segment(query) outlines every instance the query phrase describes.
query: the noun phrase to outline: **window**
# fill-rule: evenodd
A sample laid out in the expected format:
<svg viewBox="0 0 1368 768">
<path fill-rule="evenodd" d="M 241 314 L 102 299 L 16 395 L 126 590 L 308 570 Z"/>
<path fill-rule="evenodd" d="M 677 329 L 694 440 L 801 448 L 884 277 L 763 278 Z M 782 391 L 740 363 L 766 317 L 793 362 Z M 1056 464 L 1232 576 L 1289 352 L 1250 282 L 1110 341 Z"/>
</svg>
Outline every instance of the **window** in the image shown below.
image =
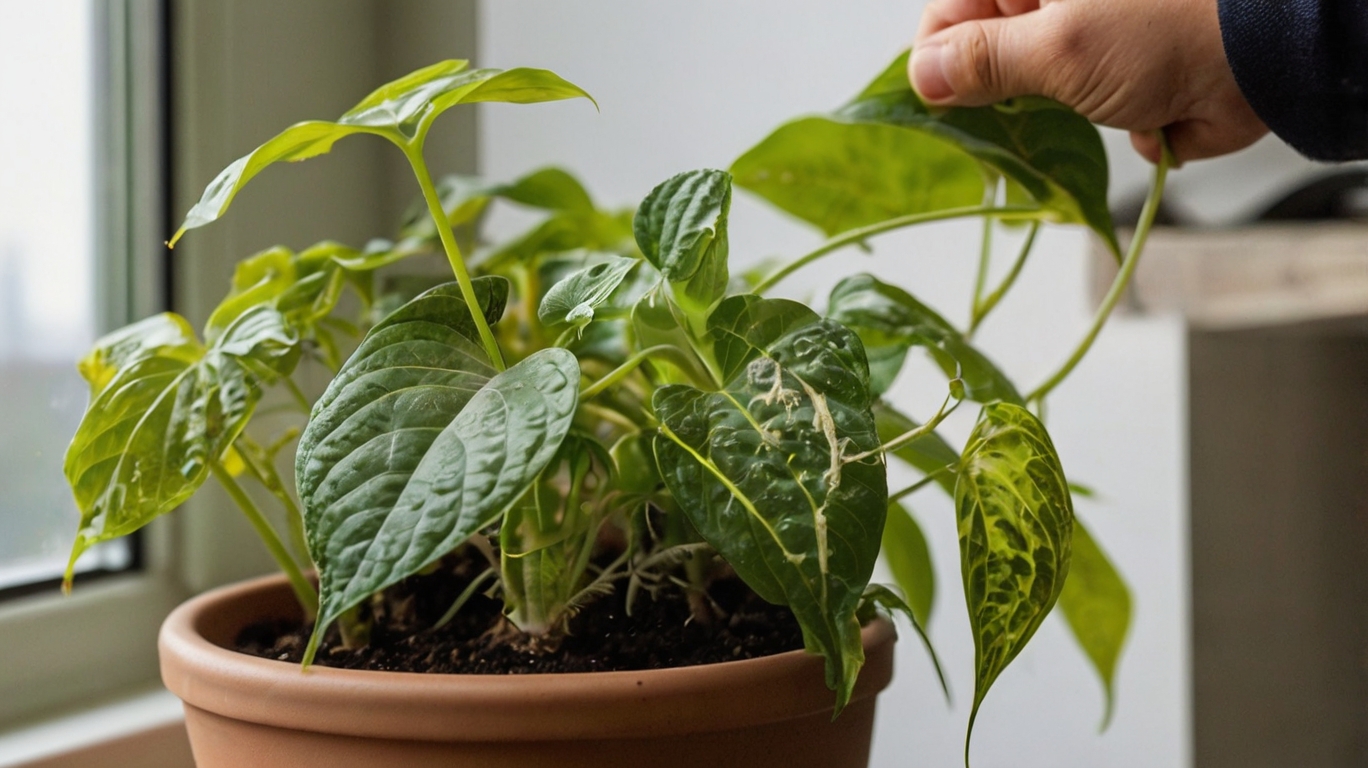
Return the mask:
<svg viewBox="0 0 1368 768">
<path fill-rule="evenodd" d="M 63 570 L 78 517 L 61 468 L 65 448 L 86 405 L 86 388 L 73 365 L 99 333 L 164 308 L 166 182 L 164 176 L 164 8 L 161 0 L 64 0 L 60 2 L 5 2 L 0 36 L 0 222 L 0 599 L 0 728 L 69 705 L 98 703 L 100 696 L 156 680 L 156 631 L 164 615 L 185 593 L 168 556 L 171 528 L 153 524 L 143 535 L 105 547 L 80 564 L 82 569 L 114 571 L 114 578 L 79 580 L 73 597 L 58 596 L 53 578 Z"/>
<path fill-rule="evenodd" d="M 0 273 L 0 393 L 0 421 L 6 438 L 0 441 L 0 589 L 51 580 L 61 574 L 79 517 L 62 473 L 61 459 L 86 402 L 86 388 L 73 364 L 102 329 L 96 310 L 97 120 L 106 117 L 96 103 L 97 13 L 93 2 L 15 3 L 6 10 L 7 23 L 0 26 L 0 103 L 24 106 L 0 122 Z M 126 569 L 133 561 L 133 542 L 122 541 L 94 549 L 77 565 L 80 571 Z"/>
</svg>

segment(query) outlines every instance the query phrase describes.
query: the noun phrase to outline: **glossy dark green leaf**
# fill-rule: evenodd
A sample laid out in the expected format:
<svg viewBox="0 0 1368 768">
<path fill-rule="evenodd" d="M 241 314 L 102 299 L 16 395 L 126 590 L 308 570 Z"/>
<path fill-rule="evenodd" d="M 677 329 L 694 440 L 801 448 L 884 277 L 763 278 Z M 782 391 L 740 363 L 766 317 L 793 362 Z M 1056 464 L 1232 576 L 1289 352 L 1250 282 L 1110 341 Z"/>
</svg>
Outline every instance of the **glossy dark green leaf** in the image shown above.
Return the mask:
<svg viewBox="0 0 1368 768">
<path fill-rule="evenodd" d="M 966 397 L 977 402 L 1003 401 L 1021 404 L 1023 399 L 1009 378 L 985 356 L 969 343 L 957 329 L 937 313 L 900 288 L 882 282 L 866 273 L 844 279 L 833 289 L 828 306 L 828 316 L 849 327 L 860 336 L 872 360 L 888 361 L 896 357 L 898 363 L 876 370 L 871 363 L 874 390 L 880 394 L 890 386 L 901 363 L 900 355 L 913 345 L 925 348 L 949 378 L 957 376 L 964 382 Z"/>
<path fill-rule="evenodd" d="M 184 318 L 168 313 L 136 323 L 100 340 L 79 367 L 91 386 L 92 398 L 65 457 L 64 470 L 81 513 L 81 525 L 73 546 L 67 580 L 79 554 L 97 543 L 133 532 L 187 500 L 207 478 L 210 462 L 221 460 L 245 425 L 260 398 L 262 386 L 291 371 L 298 356 L 298 339 L 278 312 L 259 305 L 238 316 L 209 347 L 201 344 Z"/>
<path fill-rule="evenodd" d="M 791 607 L 802 628 L 808 648 L 827 657 L 827 682 L 837 693 L 837 708 L 847 701 L 863 656 L 855 613 L 877 557 L 886 505 L 885 466 L 877 454 L 856 460 L 856 455 L 878 449 L 862 348 L 852 332 L 830 321 L 818 319 L 788 331 L 769 343 L 718 392 L 706 392 L 681 384 L 658 389 L 652 402 L 662 425 L 654 447 L 666 485 L 697 530 L 762 598 Z"/>
<path fill-rule="evenodd" d="M 1114 566 L 1082 524 L 1075 519 L 1072 541 L 1072 556 L 1067 578 L 1059 598 L 1059 607 L 1070 629 L 1100 677 L 1104 688 L 1105 706 L 1102 728 L 1109 724 L 1114 707 L 1114 689 L 1116 668 L 1127 636 L 1132 613 L 1130 592 Z"/>
<path fill-rule="evenodd" d="M 538 310 L 538 317 L 543 324 L 550 326 L 565 324 L 582 328 L 594 319 L 596 310 L 607 301 L 639 261 L 635 259 L 609 255 L 605 260 L 579 270 L 557 282 L 545 293 Z"/>
<path fill-rule="evenodd" d="M 714 343 L 714 354 L 724 380 L 731 380 L 756 358 L 765 354 L 765 349 L 789 332 L 817 322 L 821 317 L 799 302 L 782 299 L 764 299 L 752 294 L 742 294 L 726 298 L 708 317 L 708 331 Z"/>
<path fill-rule="evenodd" d="M 938 433 L 934 431 L 921 436 L 889 453 L 926 475 L 936 473 L 936 482 L 949 493 L 954 494 L 955 478 L 953 474 L 943 471 L 948 467 L 952 468 L 960 462 L 960 454 Z M 898 437 L 919 428 L 920 424 L 900 412 L 884 401 L 878 399 L 872 408 L 880 441 L 885 445 Z"/>
<path fill-rule="evenodd" d="M 727 226 L 731 197 L 731 176 L 721 170 L 699 170 L 679 174 L 661 183 L 643 200 L 634 220 L 635 239 L 645 258 L 658 269 L 671 284 L 677 301 L 691 314 L 705 314 L 725 293 L 729 281 Z"/>
<path fill-rule="evenodd" d="M 824 117 L 806 117 L 784 125 L 736 160 L 730 169 L 738 186 L 758 195 L 783 210 L 815 226 L 830 235 L 904 215 L 979 205 L 983 197 L 983 175 L 977 162 L 941 137 L 877 123 L 857 123 Z"/>
<path fill-rule="evenodd" d="M 1108 169 L 1104 147 L 1097 131 L 1085 118 L 1057 103 L 1037 97 L 1018 98 L 1004 104 L 982 107 L 930 108 L 921 101 L 907 81 L 907 53 L 903 53 L 854 100 L 836 113 L 836 118 L 854 123 L 898 126 L 920 134 L 943 138 L 994 169 L 1062 221 L 1086 224 L 1099 234 L 1115 253 L 1120 253 L 1107 203 Z"/>
<path fill-rule="evenodd" d="M 905 596 L 911 612 L 922 627 L 928 627 L 934 603 L 935 591 L 935 574 L 927 541 L 920 527 L 904 506 L 896 502 L 890 504 L 882 538 L 882 552 L 896 583 Z"/>
<path fill-rule="evenodd" d="M 301 439 L 296 465 L 311 553 L 320 570 L 320 612 L 315 641 L 332 621 L 373 593 L 415 573 L 447 553 L 517 500 L 555 454 L 571 423 L 577 405 L 579 368 L 571 352 L 555 348 L 540 350 L 497 376 L 476 339 L 473 321 L 456 285 L 448 284 L 424 293 L 374 327 L 322 396 Z M 501 315 L 508 284 L 499 278 L 480 278 L 474 284 L 486 317 Z"/>
<path fill-rule="evenodd" d="M 1068 574 L 1074 526 L 1072 503 L 1059 458 L 1042 423 L 1026 409 L 1006 402 L 986 405 L 963 454 L 955 492 L 965 595 L 975 647 L 975 696 L 969 724 L 970 735 L 980 704 L 997 677 L 1023 649 L 1059 597 Z"/>
<path fill-rule="evenodd" d="M 403 146 L 423 139 L 433 120 L 442 112 L 460 103 L 490 102 L 531 103 L 590 96 L 581 89 L 548 71 L 522 68 L 504 71 L 490 69 L 468 70 L 466 61 L 451 60 L 435 64 L 380 87 L 336 121 L 306 121 L 290 127 L 248 154 L 231 164 L 212 181 L 171 240 L 172 245 L 188 230 L 208 224 L 224 214 L 239 190 L 264 168 L 276 162 L 304 160 L 329 152 L 336 141 L 359 132 L 379 135 Z"/>
</svg>

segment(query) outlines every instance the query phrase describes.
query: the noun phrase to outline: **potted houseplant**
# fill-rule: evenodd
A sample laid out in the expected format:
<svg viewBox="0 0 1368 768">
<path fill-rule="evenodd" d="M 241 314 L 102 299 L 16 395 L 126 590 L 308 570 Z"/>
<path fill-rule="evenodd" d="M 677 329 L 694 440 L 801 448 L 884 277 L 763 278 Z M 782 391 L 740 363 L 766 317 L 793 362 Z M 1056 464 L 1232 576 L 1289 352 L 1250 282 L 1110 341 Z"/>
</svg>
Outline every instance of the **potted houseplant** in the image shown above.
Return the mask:
<svg viewBox="0 0 1368 768">
<path fill-rule="evenodd" d="M 461 103 L 589 98 L 582 89 L 543 69 L 476 70 L 445 61 L 381 87 L 338 120 L 297 123 L 222 171 L 172 240 L 223 215 L 240 189 L 270 163 L 310 159 L 351 134 L 375 134 L 395 144 L 411 163 L 423 197 L 394 240 L 269 250 L 246 259 L 201 334 L 168 312 L 104 337 L 80 364 L 92 397 L 64 464 L 83 517 L 72 556 L 173 510 L 213 475 L 252 522 L 284 574 L 196 597 L 168 618 L 161 640 L 164 681 L 181 698 L 200 765 L 534 765 L 721 764 L 857 766 L 866 764 L 875 695 L 891 678 L 891 625 L 879 611 L 903 611 L 920 637 L 932 598 L 925 542 L 900 500 L 933 485 L 956 497 L 966 600 L 977 653 L 973 711 L 1058 600 L 1108 690 L 1130 612 L 1126 590 L 1101 551 L 1072 516 L 1071 489 L 1039 415 L 1047 396 L 1084 356 L 1134 270 L 1162 188 L 1165 164 L 1124 257 L 1105 206 L 1107 166 L 1098 134 L 1083 118 L 1042 99 L 976 109 L 929 110 L 909 88 L 904 55 L 838 112 L 788 122 L 733 163 L 730 170 L 686 171 L 659 184 L 634 211 L 601 210 L 570 174 L 550 168 L 506 184 L 456 177 L 433 181 L 422 148 L 434 119 Z M 1121 258 L 1121 270 L 1091 329 L 1056 374 L 1025 394 L 972 343 L 972 333 L 1015 283 L 1041 222 L 1086 224 Z M 902 289 L 862 274 L 840 281 L 823 311 L 763 293 L 795 270 L 887 231 L 962 216 L 986 222 L 970 326 L 963 332 Z M 727 235 L 733 183 L 825 231 L 829 241 L 763 275 L 730 274 Z M 946 397 L 922 423 L 881 398 L 912 350 L 926 351 L 945 373 Z M 487 244 L 478 231 L 482 211 L 496 199 L 544 211 L 540 224 L 509 242 Z M 267 440 L 247 430 L 268 389 L 285 392 L 307 424 Z M 1017 261 L 998 287 L 986 286 L 994 221 L 1028 227 Z M 434 251 L 446 256 L 454 282 L 375 277 L 379 268 Z M 950 413 L 969 402 L 981 412 L 965 448 L 956 451 L 935 430 Z M 316 400 L 293 381 L 298 365 L 325 365 L 334 376 Z M 919 483 L 889 493 L 885 462 L 891 456 L 924 472 Z M 280 504 L 287 532 L 279 534 L 244 483 Z M 901 589 L 869 584 L 881 547 Z M 294 484 L 277 472 L 277 455 L 297 438 Z"/>
</svg>

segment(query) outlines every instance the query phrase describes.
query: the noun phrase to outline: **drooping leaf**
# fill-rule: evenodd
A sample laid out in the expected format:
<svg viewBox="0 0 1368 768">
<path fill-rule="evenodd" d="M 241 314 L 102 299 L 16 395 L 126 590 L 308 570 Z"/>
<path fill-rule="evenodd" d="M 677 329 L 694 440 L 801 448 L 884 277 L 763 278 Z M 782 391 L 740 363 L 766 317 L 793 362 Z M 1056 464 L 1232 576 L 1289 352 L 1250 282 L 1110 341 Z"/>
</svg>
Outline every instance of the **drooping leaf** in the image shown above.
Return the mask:
<svg viewBox="0 0 1368 768">
<path fill-rule="evenodd" d="M 854 458 L 877 447 L 863 352 L 855 335 L 837 324 L 816 318 L 766 341 L 752 335 L 760 351 L 717 392 L 707 392 L 680 384 L 658 389 L 652 402 L 662 425 L 655 441 L 656 456 L 668 489 L 701 535 L 734 567 L 740 577 L 766 601 L 790 606 L 803 629 L 807 647 L 826 656 L 828 685 L 837 692 L 837 710 L 846 703 L 863 658 L 856 612 L 877 556 L 885 511 L 886 489 L 885 466 L 877 454 Z"/>
<path fill-rule="evenodd" d="M 466 61 L 448 60 L 425 68 L 378 88 L 336 121 L 306 121 L 290 127 L 229 166 L 212 181 L 171 240 L 172 246 L 187 230 L 200 227 L 223 216 L 238 191 L 263 169 L 276 162 L 304 160 L 329 152 L 336 141 L 361 132 L 382 136 L 403 147 L 422 140 L 438 114 L 460 103 L 490 102 L 531 103 L 590 96 L 586 92 L 549 71 L 523 68 L 504 71 L 490 69 L 466 70 Z"/>
<path fill-rule="evenodd" d="M 1023 649 L 1059 597 L 1068 574 L 1074 525 L 1072 503 L 1060 461 L 1043 424 L 1025 408 L 1005 402 L 986 405 L 963 453 L 955 491 L 965 596 L 975 643 L 975 694 L 966 741 L 966 756 L 973 723 L 983 699 L 998 676 Z"/>
<path fill-rule="evenodd" d="M 597 309 L 606 302 L 639 261 L 635 259 L 609 255 L 605 260 L 579 270 L 557 282 L 545 293 L 538 310 L 538 317 L 543 324 L 550 326 L 566 324 L 581 328 L 593 320 Z"/>
<path fill-rule="evenodd" d="M 918 618 L 911 605 L 887 586 L 879 584 L 869 584 L 862 597 L 861 620 L 865 624 L 864 616 L 871 608 L 880 607 L 890 612 L 898 611 L 908 618 L 929 656 L 948 704 L 950 697 L 950 690 L 939 658 L 922 622 Z"/>
<path fill-rule="evenodd" d="M 703 317 L 725 294 L 729 280 L 727 226 L 731 195 L 731 176 L 726 172 L 714 170 L 699 170 L 679 174 L 661 183 L 643 200 L 634 220 L 635 239 L 644 257 L 657 268 L 672 286 L 676 300 L 691 317 Z"/>
<path fill-rule="evenodd" d="M 948 493 L 954 494 L 955 476 L 945 469 L 954 467 L 960 462 L 960 454 L 938 433 L 934 431 L 921 436 L 891 452 L 893 456 L 928 475 L 935 474 L 937 483 Z M 901 413 L 884 401 L 878 399 L 872 407 L 879 439 L 884 444 L 921 426 L 917 422 Z"/>
<path fill-rule="evenodd" d="M 877 368 L 871 362 L 871 375 L 875 392 L 882 393 L 891 384 L 902 364 L 902 358 L 910 347 L 918 346 L 926 349 L 948 377 L 959 377 L 965 385 L 965 397 L 984 403 L 1000 400 L 1021 405 L 1023 399 L 1009 378 L 944 318 L 900 288 L 883 282 L 866 273 L 843 279 L 832 291 L 828 307 L 828 316 L 854 330 L 860 337 L 872 359 L 884 364 Z"/>
<path fill-rule="evenodd" d="M 277 311 L 258 305 L 237 317 L 210 346 L 201 345 L 185 319 L 170 313 L 155 316 L 101 339 L 79 367 L 91 385 L 92 397 L 66 455 L 63 467 L 81 513 L 81 526 L 75 539 L 66 578 L 69 585 L 76 559 L 92 545 L 133 532 L 187 500 L 204 483 L 211 462 L 220 461 L 250 418 L 265 384 L 291 372 L 298 357 L 298 338 Z"/>
<path fill-rule="evenodd" d="M 927 541 L 920 527 L 904 506 L 896 502 L 890 504 L 882 538 L 882 553 L 897 584 L 905 596 L 911 612 L 922 627 L 928 627 L 934 603 L 935 593 L 935 574 Z"/>
<path fill-rule="evenodd" d="M 855 123 L 823 117 L 807 117 L 785 124 L 737 159 L 730 169 L 738 186 L 758 195 L 783 210 L 815 226 L 829 236 L 904 215 L 978 205 L 983 199 L 983 175 L 975 160 L 938 136 L 917 133 L 895 126 L 872 123 Z"/>
<path fill-rule="evenodd" d="M 1075 519 L 1072 541 L 1072 556 L 1067 578 L 1059 598 L 1059 605 L 1068 626 L 1097 672 L 1104 687 L 1105 705 L 1102 728 L 1109 725 L 1114 708 L 1114 688 L 1116 667 L 1125 642 L 1131 619 L 1131 599 L 1129 591 L 1113 564 L 1081 523 Z"/>
<path fill-rule="evenodd" d="M 1060 221 L 1085 224 L 1094 230 L 1115 253 L 1120 253 L 1107 203 L 1108 167 L 1100 135 L 1087 119 L 1059 104 L 1039 97 L 1022 97 L 1000 105 L 977 107 L 930 108 L 921 101 L 907 80 L 908 52 L 900 56 L 857 97 L 834 115 L 836 119 L 853 123 L 898 126 L 916 133 L 945 139 L 1009 179 L 1009 189 L 1021 189 Z"/>
<path fill-rule="evenodd" d="M 551 459 L 568 430 L 577 405 L 579 368 L 571 352 L 556 348 L 540 350 L 497 376 L 478 341 L 470 314 L 455 283 L 427 291 L 374 326 L 319 400 L 300 444 L 296 464 L 311 553 L 320 570 L 320 609 L 314 644 L 332 621 L 369 595 L 415 573 L 448 552 L 516 501 Z M 508 287 L 502 278 L 481 278 L 473 281 L 486 318 L 501 315 Z"/>
</svg>

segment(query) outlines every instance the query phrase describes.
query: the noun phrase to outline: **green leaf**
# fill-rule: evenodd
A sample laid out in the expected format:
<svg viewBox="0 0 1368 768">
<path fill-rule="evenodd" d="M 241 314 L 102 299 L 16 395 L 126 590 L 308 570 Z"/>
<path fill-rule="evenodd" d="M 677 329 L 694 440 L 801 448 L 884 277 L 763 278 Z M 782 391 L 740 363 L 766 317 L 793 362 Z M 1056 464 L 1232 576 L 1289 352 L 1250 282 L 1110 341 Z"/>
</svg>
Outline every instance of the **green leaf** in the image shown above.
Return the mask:
<svg viewBox="0 0 1368 768">
<path fill-rule="evenodd" d="M 276 162 L 305 160 L 329 152 L 335 142 L 352 134 L 367 133 L 382 136 L 400 146 L 421 145 L 433 120 L 445 110 L 462 103 L 497 101 L 516 103 L 542 102 L 589 96 L 583 90 L 545 70 L 528 69 L 498 70 L 490 69 L 466 70 L 467 62 L 451 60 L 435 64 L 380 87 L 336 121 L 306 121 L 290 127 L 229 166 L 212 181 L 169 243 L 173 246 L 186 231 L 208 224 L 224 215 L 238 191 L 263 169 Z"/>
<path fill-rule="evenodd" d="M 708 331 L 714 342 L 714 354 L 724 380 L 732 380 L 755 359 L 765 354 L 764 350 L 788 332 L 819 322 L 820 316 L 799 302 L 782 299 L 764 299 L 752 294 L 742 294 L 727 298 L 713 311 L 708 320 Z"/>
<path fill-rule="evenodd" d="M 976 161 L 939 137 L 875 123 L 854 123 L 823 117 L 807 117 L 785 124 L 735 161 L 730 170 L 739 186 L 755 193 L 781 209 L 821 229 L 828 236 L 902 215 L 979 205 L 983 197 L 983 176 Z"/>
<path fill-rule="evenodd" d="M 889 611 L 900 611 L 908 618 L 929 656 L 948 704 L 950 699 L 950 690 L 941 663 L 922 622 L 918 618 L 911 605 L 895 592 L 886 586 L 878 584 L 870 584 L 863 594 L 860 612 L 862 616 L 875 607 L 880 606 Z"/>
<path fill-rule="evenodd" d="M 978 709 L 994 681 L 1025 646 L 1059 597 L 1069 570 L 1074 521 L 1072 504 L 1062 466 L 1044 425 L 1026 409 L 1006 402 L 987 405 L 964 450 L 955 492 L 965 596 L 975 643 L 975 695 L 966 740 L 966 751 Z"/>
<path fill-rule="evenodd" d="M 637 243 L 646 259 L 657 268 L 672 285 L 676 301 L 692 317 L 704 316 L 725 294 L 729 280 L 727 226 L 731 197 L 731 176 L 726 172 L 714 170 L 699 170 L 679 174 L 661 183 L 643 201 L 634 219 L 634 232 Z"/>
<path fill-rule="evenodd" d="M 298 357 L 298 339 L 277 311 L 258 305 L 239 316 L 207 347 L 201 344 L 184 318 L 165 312 L 102 338 L 78 367 L 91 385 L 92 397 L 66 455 L 63 468 L 82 516 L 66 577 L 69 585 L 76 559 L 92 545 L 133 532 L 187 500 L 207 478 L 210 462 L 221 460 L 245 426 L 259 400 L 262 386 L 290 373 Z"/>
<path fill-rule="evenodd" d="M 544 324 L 550 326 L 566 324 L 582 328 L 594 319 L 595 310 L 609 300 L 613 293 L 640 260 L 609 255 L 606 260 L 579 270 L 554 284 L 543 297 L 538 312 L 538 318 Z"/>
<path fill-rule="evenodd" d="M 882 552 L 896 583 L 906 597 L 911 613 L 923 628 L 929 626 L 935 595 L 935 574 L 927 541 L 920 527 L 904 506 L 895 502 L 890 504 L 882 538 Z"/>
<path fill-rule="evenodd" d="M 320 611 L 313 644 L 335 619 L 373 593 L 420 571 L 495 519 L 519 497 L 552 458 L 569 428 L 577 405 L 579 368 L 571 352 L 556 348 L 540 350 L 497 376 L 477 339 L 472 319 L 455 283 L 427 291 L 377 324 L 321 397 L 301 441 L 296 463 L 311 553 L 320 570 Z M 479 278 L 473 282 L 486 317 L 500 315 L 507 297 L 508 283 L 500 278 Z"/>
<path fill-rule="evenodd" d="M 560 168 L 548 167 L 533 172 L 512 183 L 495 187 L 495 193 L 507 200 L 531 207 L 549 210 L 588 213 L 596 209 L 589 193 L 577 178 Z"/>
<path fill-rule="evenodd" d="M 1059 605 L 1068 626 L 1100 677 L 1104 688 L 1105 709 L 1101 728 L 1105 729 L 1110 722 L 1114 707 L 1114 688 L 1116 667 L 1126 639 L 1131 619 L 1131 598 L 1128 588 L 1111 562 L 1082 524 L 1075 519 L 1072 540 L 1072 556 L 1067 578 L 1059 598 Z"/>
<path fill-rule="evenodd" d="M 932 431 L 891 452 L 893 456 L 928 475 L 936 473 L 936 482 L 950 494 L 954 493 L 955 479 L 953 474 L 941 470 L 959 464 L 960 455 L 939 433 Z M 899 412 L 886 402 L 878 399 L 872 407 L 879 439 L 883 445 L 898 437 L 921 427 L 919 423 Z"/>
<path fill-rule="evenodd" d="M 212 338 L 229 326 L 231 322 L 253 306 L 274 301 L 279 295 L 296 282 L 296 272 L 293 253 L 287 248 L 278 246 L 242 260 L 236 266 L 229 294 L 212 313 L 206 324 L 206 334 Z"/>
<path fill-rule="evenodd" d="M 999 400 L 1022 405 L 1022 397 L 1004 373 L 966 340 L 958 330 L 941 316 L 900 288 L 882 282 L 866 273 L 843 279 L 832 291 L 828 307 L 828 316 L 854 330 L 861 338 L 871 359 L 881 361 L 881 367 L 870 366 L 874 390 L 879 394 L 892 384 L 908 347 L 919 346 L 926 349 L 949 378 L 959 377 L 964 383 L 966 398 L 983 403 Z"/>
<path fill-rule="evenodd" d="M 836 119 L 853 123 L 898 126 L 918 134 L 945 139 L 1009 179 L 1009 187 L 1018 187 L 1062 222 L 1084 223 L 1095 231 L 1118 256 L 1119 248 L 1107 203 L 1108 169 L 1104 147 L 1098 132 L 1085 118 L 1057 103 L 1038 97 L 1016 98 L 1000 105 L 977 107 L 930 108 L 921 101 L 907 81 L 908 52 L 900 56 L 854 100 L 836 113 Z"/>
<path fill-rule="evenodd" d="M 718 392 L 706 392 L 681 384 L 657 389 L 652 404 L 662 424 L 654 448 L 667 487 L 700 534 L 764 600 L 789 606 L 803 628 L 807 647 L 826 656 L 827 682 L 837 693 L 837 710 L 846 704 L 863 658 L 856 611 L 877 557 L 887 498 L 885 467 L 878 455 L 854 458 L 879 446 L 870 409 L 867 372 L 859 341 L 847 328 L 816 318 L 773 339 Z"/>
</svg>

